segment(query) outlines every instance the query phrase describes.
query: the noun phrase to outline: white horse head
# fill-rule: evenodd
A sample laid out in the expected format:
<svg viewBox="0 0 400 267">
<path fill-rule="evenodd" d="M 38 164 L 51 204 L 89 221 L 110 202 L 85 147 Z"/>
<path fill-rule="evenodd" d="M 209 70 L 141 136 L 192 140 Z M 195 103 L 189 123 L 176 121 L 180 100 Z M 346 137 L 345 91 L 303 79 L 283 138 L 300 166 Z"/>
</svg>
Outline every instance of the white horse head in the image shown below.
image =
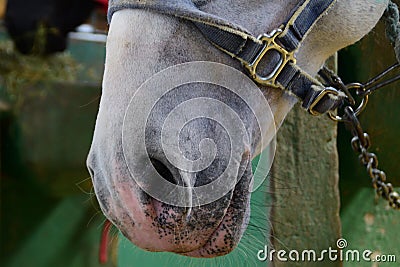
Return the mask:
<svg viewBox="0 0 400 267">
<path fill-rule="evenodd" d="M 208 83 L 187 83 L 178 86 L 153 103 L 155 95 L 165 85 L 163 80 L 144 82 L 159 72 L 177 64 L 194 61 L 210 61 L 222 63 L 243 72 L 241 64 L 210 44 L 192 23 L 187 20 L 145 9 L 124 9 L 113 13 L 108 39 L 102 97 L 92 145 L 88 159 L 88 165 L 93 181 L 96 194 L 103 212 L 122 232 L 129 239 L 139 247 L 152 251 L 168 251 L 195 257 L 213 257 L 229 253 L 238 244 L 248 222 L 252 172 L 249 162 L 264 145 L 260 145 L 261 136 L 270 139 L 296 101 L 296 98 L 280 90 L 263 86 L 259 88 L 268 102 L 273 115 L 260 120 L 253 114 L 263 110 L 263 97 L 250 101 L 251 108 L 235 94 L 219 85 Z M 327 58 L 339 50 L 359 40 L 373 28 L 382 15 L 387 5 L 387 0 L 338 0 L 318 22 L 305 39 L 296 54 L 298 66 L 314 77 Z M 201 0 L 193 2 L 200 10 L 241 26 L 254 34 L 268 32 L 280 26 L 298 4 L 299 0 L 236 0 Z M 174 196 L 181 197 L 194 205 L 175 205 L 151 195 L 147 190 L 167 190 L 151 182 L 146 184 L 149 174 L 153 175 L 152 165 L 163 178 L 174 184 L 184 186 L 186 190 Z M 229 190 L 211 202 L 198 203 L 202 196 L 196 195 L 193 188 L 211 183 L 224 172 L 230 165 L 229 177 L 240 180 Z M 225 113 L 224 108 L 216 108 L 215 103 L 230 107 L 238 115 L 223 122 L 215 121 L 205 116 L 196 116 L 196 112 L 218 116 Z M 190 172 L 175 164 L 189 164 L 191 169 L 196 168 L 196 160 L 204 157 L 210 165 Z M 244 127 L 245 131 L 236 133 L 237 141 L 231 143 L 226 129 Z M 217 70 L 211 75 L 222 83 L 233 77 Z M 176 78 L 162 73 L 166 84 Z M 176 7 L 189 0 L 169 1 Z M 184 113 L 180 108 L 185 101 L 189 106 Z M 164 134 L 166 121 L 173 126 Z M 241 121 L 240 126 L 229 121 L 237 118 Z M 174 123 L 180 132 L 176 135 L 173 129 Z M 164 145 L 169 146 L 170 152 L 164 152 Z M 182 76 L 187 69 L 181 67 Z M 203 71 L 199 69 L 197 74 L 202 75 Z M 174 111 L 173 117 L 168 115 Z"/>
</svg>

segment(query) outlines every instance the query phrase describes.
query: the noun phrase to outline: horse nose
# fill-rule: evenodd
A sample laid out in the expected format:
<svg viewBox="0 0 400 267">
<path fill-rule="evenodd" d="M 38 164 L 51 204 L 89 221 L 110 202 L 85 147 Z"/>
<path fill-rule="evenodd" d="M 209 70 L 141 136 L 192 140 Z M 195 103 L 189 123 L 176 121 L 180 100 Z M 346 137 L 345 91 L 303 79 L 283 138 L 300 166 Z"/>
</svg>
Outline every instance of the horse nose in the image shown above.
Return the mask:
<svg viewBox="0 0 400 267">
<path fill-rule="evenodd" d="M 176 185 L 183 185 L 182 180 L 180 177 L 180 175 L 174 175 L 171 170 L 172 167 L 170 166 L 168 167 L 163 163 L 159 160 L 154 158 L 149 159 L 159 175 L 164 179 L 169 182 Z M 174 172 L 175 174 L 177 173 L 175 172 Z"/>
<path fill-rule="evenodd" d="M 174 166 L 170 164 L 165 164 L 160 160 L 152 158 L 150 160 L 153 166 L 161 177 L 170 183 L 179 186 L 183 187 L 186 192 L 184 196 L 187 200 L 185 202 L 189 204 L 187 207 L 174 207 L 165 203 L 163 203 L 155 199 L 153 200 L 153 204 L 158 214 L 161 214 L 163 209 L 168 209 L 173 208 L 176 213 L 184 217 L 188 220 L 190 216 L 193 204 L 193 186 L 195 182 L 196 178 L 196 173 L 192 173 L 179 169 Z"/>
<path fill-rule="evenodd" d="M 201 188 L 207 186 L 211 189 L 214 189 L 222 183 L 226 183 L 226 179 L 234 180 L 242 176 L 242 167 L 247 165 L 250 155 L 250 149 L 247 145 L 240 146 L 244 149 L 238 149 L 242 152 L 237 153 L 237 157 L 232 157 L 229 145 L 223 144 L 223 140 L 218 140 L 218 138 L 206 138 L 193 143 L 189 147 L 188 145 L 180 147 L 170 146 L 167 144 L 161 147 L 165 149 L 161 152 L 159 147 L 153 151 L 152 156 L 149 157 L 152 166 L 160 176 L 160 178 L 176 186 L 174 187 L 177 191 L 182 190 L 184 194 L 180 195 L 188 200 L 186 203 L 197 205 L 202 196 L 195 193 L 200 192 L 207 194 L 212 192 L 204 192 Z"/>
<path fill-rule="evenodd" d="M 187 107 L 189 100 L 179 104 L 171 101 L 172 103 L 163 103 L 166 107 L 155 106 L 147 118 L 144 131 L 144 143 L 144 150 L 140 150 L 131 157 L 126 157 L 134 166 L 138 166 L 134 172 L 135 177 L 149 176 L 141 182 L 145 191 L 150 190 L 150 195 L 158 199 L 155 195 L 162 196 L 166 195 L 168 199 L 167 203 L 182 207 L 193 205 L 198 206 L 209 204 L 221 198 L 233 189 L 238 178 L 243 155 L 250 146 L 250 138 L 244 123 L 233 125 L 232 121 L 237 122 L 240 118 L 236 114 L 225 115 L 225 111 L 220 111 L 213 105 L 207 106 L 208 101 L 201 101 L 202 107 L 197 107 L 194 103 L 190 102 L 195 112 Z M 135 138 L 131 144 L 138 144 Z M 182 201 L 178 198 L 186 199 L 190 201 Z M 131 132 L 127 132 L 126 136 L 130 136 Z M 130 147 L 125 150 L 130 153 Z M 186 105 L 184 111 L 182 105 Z M 129 139 L 125 139 L 126 145 Z"/>
</svg>

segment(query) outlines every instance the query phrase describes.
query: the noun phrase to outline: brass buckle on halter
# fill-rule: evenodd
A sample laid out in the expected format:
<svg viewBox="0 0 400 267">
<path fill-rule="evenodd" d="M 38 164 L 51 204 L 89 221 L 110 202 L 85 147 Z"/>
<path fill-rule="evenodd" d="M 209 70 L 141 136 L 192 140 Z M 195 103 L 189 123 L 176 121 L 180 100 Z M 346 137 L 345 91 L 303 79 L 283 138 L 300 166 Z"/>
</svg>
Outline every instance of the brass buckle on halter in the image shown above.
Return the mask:
<svg viewBox="0 0 400 267">
<path fill-rule="evenodd" d="M 251 64 L 244 63 L 244 65 L 249 72 L 253 80 L 262 85 L 271 86 L 276 88 L 280 88 L 276 80 L 279 75 L 284 67 L 290 62 L 296 64 L 296 59 L 294 56 L 294 51 L 290 52 L 278 44 L 275 39 L 282 33 L 282 29 L 276 29 L 269 34 L 264 34 L 259 36 L 258 39 L 264 43 L 264 46 L 261 51 L 254 60 Z M 280 55 L 280 59 L 279 61 L 271 72 L 265 76 L 261 75 L 257 73 L 257 69 L 259 64 L 262 60 L 265 55 L 271 51 L 277 51 Z"/>
<path fill-rule="evenodd" d="M 326 87 L 328 88 L 324 88 L 312 102 L 308 110 L 310 114 L 314 116 L 318 116 L 322 114 L 315 110 L 314 109 L 326 95 L 331 94 L 337 96 L 339 95 L 339 92 L 335 89 L 331 87 Z"/>
</svg>

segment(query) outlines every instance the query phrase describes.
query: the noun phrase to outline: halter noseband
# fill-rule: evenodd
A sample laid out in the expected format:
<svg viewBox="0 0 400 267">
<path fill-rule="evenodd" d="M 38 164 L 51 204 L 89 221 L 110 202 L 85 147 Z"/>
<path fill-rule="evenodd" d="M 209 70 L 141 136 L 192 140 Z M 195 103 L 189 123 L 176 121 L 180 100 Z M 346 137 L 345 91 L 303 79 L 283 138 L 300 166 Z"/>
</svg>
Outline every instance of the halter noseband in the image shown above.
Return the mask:
<svg viewBox="0 0 400 267">
<path fill-rule="evenodd" d="M 296 65 L 296 60 L 295 55 L 302 42 L 317 22 L 334 4 L 336 0 L 305 0 L 292 11 L 293 14 L 282 26 L 268 34 L 263 34 L 256 38 L 250 35 L 244 40 L 235 34 L 220 28 L 202 23 L 195 22 L 195 24 L 211 43 L 223 51 L 242 62 L 253 80 L 261 85 L 278 88 L 286 91 L 298 97 L 302 101 L 302 106 L 312 114 L 317 115 L 331 111 L 336 109 L 342 102 L 346 98 L 345 94 L 333 87 L 325 87 L 318 81 L 309 75 Z"/>
<path fill-rule="evenodd" d="M 261 85 L 282 89 L 299 98 L 304 108 L 314 115 L 326 113 L 337 109 L 348 96 L 342 91 L 330 86 L 326 87 L 301 69 L 296 64 L 295 54 L 304 39 L 317 22 L 334 4 L 337 0 L 306 0 L 297 5 L 292 14 L 282 26 L 268 34 L 263 34 L 256 38 L 240 27 L 215 16 L 201 11 L 190 1 L 186 0 L 180 1 L 178 6 L 174 0 L 143 1 L 135 0 L 110 0 L 109 21 L 115 11 L 125 8 L 146 8 L 157 12 L 177 16 L 192 21 L 208 40 L 219 49 L 240 61 L 254 81 Z"/>
</svg>

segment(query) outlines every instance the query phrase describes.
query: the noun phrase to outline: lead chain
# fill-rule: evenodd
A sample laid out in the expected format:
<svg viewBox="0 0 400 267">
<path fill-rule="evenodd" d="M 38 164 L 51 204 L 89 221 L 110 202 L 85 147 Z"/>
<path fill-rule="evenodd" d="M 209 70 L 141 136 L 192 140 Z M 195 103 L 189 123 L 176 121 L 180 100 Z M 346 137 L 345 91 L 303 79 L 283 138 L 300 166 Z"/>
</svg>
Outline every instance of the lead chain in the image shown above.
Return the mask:
<svg viewBox="0 0 400 267">
<path fill-rule="evenodd" d="M 357 153 L 359 153 L 359 159 L 361 164 L 366 168 L 367 172 L 372 180 L 372 184 L 378 197 L 381 197 L 386 200 L 393 209 L 400 210 L 400 195 L 393 188 L 393 184 L 386 182 L 386 174 L 382 170 L 378 169 L 378 159 L 376 155 L 368 151 L 371 144 L 369 136 L 362 128 L 356 114 L 350 106 L 348 106 L 344 109 L 345 113 L 344 118 L 345 118 L 345 122 L 349 127 L 352 133 L 353 137 L 351 141 L 351 145 L 353 150 Z"/>
</svg>

